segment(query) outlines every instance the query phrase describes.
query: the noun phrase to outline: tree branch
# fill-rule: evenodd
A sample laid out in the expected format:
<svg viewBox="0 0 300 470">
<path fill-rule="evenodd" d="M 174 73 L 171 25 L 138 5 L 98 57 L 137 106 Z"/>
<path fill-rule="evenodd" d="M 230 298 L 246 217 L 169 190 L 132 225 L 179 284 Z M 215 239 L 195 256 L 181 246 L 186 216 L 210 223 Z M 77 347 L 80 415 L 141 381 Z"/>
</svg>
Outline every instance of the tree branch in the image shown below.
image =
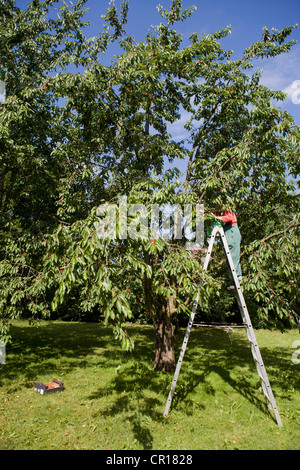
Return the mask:
<svg viewBox="0 0 300 470">
<path fill-rule="evenodd" d="M 298 226 L 300 226 L 300 222 L 296 223 L 291 222 L 286 228 L 280 231 L 279 231 L 267 236 L 260 240 L 260 244 L 262 245 L 264 243 L 268 240 L 274 237 L 282 235 L 286 235 L 287 231 L 288 231 L 293 228 L 295 228 Z M 221 266 L 227 260 L 223 260 L 215 267 L 217 268 Z M 246 251 L 245 251 L 240 254 L 240 258 L 246 254 Z"/>
<path fill-rule="evenodd" d="M 289 230 L 298 226 L 300 226 L 300 222 L 296 223 L 291 222 L 289 226 L 284 229 L 284 230 L 276 232 L 264 238 L 260 241 L 261 243 L 261 244 L 273 237 L 278 236 L 284 234 L 286 235 L 286 232 Z"/>
</svg>

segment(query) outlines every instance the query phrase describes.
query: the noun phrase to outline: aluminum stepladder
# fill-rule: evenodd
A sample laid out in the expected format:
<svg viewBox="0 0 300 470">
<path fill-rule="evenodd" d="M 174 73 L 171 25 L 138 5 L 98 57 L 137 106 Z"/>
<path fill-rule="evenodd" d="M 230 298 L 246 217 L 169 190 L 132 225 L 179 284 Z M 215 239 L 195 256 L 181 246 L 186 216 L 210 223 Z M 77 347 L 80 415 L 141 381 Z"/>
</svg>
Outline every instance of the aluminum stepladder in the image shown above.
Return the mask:
<svg viewBox="0 0 300 470">
<path fill-rule="evenodd" d="M 268 407 L 273 410 L 278 426 L 282 427 L 282 423 L 273 394 L 261 355 L 252 325 L 251 321 L 240 285 L 235 269 L 223 228 L 219 226 L 215 226 L 212 232 L 206 256 L 202 270 L 206 271 L 209 263 L 214 242 L 217 234 L 220 235 L 226 257 L 231 273 L 235 288 L 235 293 L 242 318 L 247 334 L 248 340 L 250 344 L 252 354 L 261 383 L 263 393 L 266 399 Z M 169 412 L 180 370 L 192 327 L 199 300 L 199 291 L 193 303 L 192 310 L 189 320 L 176 368 L 164 412 L 164 416 L 167 417 Z"/>
</svg>

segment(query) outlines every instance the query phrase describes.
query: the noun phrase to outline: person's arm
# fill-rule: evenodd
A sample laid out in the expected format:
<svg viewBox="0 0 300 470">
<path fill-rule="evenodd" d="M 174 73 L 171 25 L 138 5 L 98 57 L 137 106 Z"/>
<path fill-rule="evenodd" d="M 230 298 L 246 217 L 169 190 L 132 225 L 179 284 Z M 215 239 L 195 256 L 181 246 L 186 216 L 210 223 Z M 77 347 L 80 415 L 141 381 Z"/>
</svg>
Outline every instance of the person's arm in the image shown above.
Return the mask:
<svg viewBox="0 0 300 470">
<path fill-rule="evenodd" d="M 232 212 L 227 212 L 226 214 L 221 217 L 222 222 L 225 223 L 235 224 L 236 222 L 236 217 L 234 213 Z"/>
<path fill-rule="evenodd" d="M 216 216 L 214 213 L 214 216 L 215 218 L 223 223 L 235 224 L 236 222 L 236 217 L 234 213 L 233 212 L 229 212 L 225 214 L 227 215 L 220 216 Z"/>
</svg>

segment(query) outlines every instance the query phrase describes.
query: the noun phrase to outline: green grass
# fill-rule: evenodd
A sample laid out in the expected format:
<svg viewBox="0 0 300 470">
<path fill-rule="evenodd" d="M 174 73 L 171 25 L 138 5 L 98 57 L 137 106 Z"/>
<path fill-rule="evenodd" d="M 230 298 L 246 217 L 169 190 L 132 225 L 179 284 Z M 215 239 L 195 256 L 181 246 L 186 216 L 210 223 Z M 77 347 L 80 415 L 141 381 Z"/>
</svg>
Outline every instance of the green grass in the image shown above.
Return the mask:
<svg viewBox="0 0 300 470">
<path fill-rule="evenodd" d="M 169 416 L 164 419 L 163 414 L 173 374 L 153 372 L 153 332 L 151 327 L 133 325 L 128 328 L 135 341 L 135 352 L 125 353 L 114 340 L 110 329 L 98 324 L 43 322 L 39 328 L 29 327 L 26 322 L 19 321 L 14 323 L 12 330 L 13 343 L 7 347 L 6 363 L 0 366 L 0 449 L 66 449 L 160 450 L 229 449 L 300 449 L 300 419 L 299 366 L 292 362 L 293 342 L 300 339 L 297 329 L 284 333 L 259 330 L 256 334 L 283 424 L 282 428 L 278 427 L 274 417 L 265 404 L 245 331 L 236 329 L 231 337 L 223 330 L 193 329 L 181 370 Z M 34 391 L 34 381 L 48 382 L 52 377 L 62 380 L 65 386 L 64 392 L 43 396 Z M 176 351 L 178 355 L 184 333 L 184 328 L 176 335 Z"/>
</svg>

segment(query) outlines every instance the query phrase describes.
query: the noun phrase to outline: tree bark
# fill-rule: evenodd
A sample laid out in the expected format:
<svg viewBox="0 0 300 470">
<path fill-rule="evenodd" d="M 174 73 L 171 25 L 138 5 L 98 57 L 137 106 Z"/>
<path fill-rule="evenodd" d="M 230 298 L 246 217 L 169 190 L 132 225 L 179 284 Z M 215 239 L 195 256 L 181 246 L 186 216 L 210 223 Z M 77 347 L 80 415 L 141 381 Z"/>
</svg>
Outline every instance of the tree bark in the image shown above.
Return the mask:
<svg viewBox="0 0 300 470">
<path fill-rule="evenodd" d="M 156 319 L 154 323 L 155 337 L 155 354 L 154 369 L 158 371 L 173 371 L 175 367 L 174 334 L 174 327 L 172 322 L 172 318 L 168 311 L 168 306 L 166 305 L 162 307 L 162 308 L 160 313 L 156 315 Z"/>
<path fill-rule="evenodd" d="M 174 332 L 174 328 L 172 320 L 172 316 L 176 312 L 175 299 L 171 294 L 168 300 L 164 298 L 154 298 L 152 290 L 152 280 L 145 275 L 144 284 L 144 289 L 147 309 L 151 316 L 153 323 L 155 335 L 155 349 L 154 370 L 161 371 L 171 371 L 175 370 Z"/>
</svg>

